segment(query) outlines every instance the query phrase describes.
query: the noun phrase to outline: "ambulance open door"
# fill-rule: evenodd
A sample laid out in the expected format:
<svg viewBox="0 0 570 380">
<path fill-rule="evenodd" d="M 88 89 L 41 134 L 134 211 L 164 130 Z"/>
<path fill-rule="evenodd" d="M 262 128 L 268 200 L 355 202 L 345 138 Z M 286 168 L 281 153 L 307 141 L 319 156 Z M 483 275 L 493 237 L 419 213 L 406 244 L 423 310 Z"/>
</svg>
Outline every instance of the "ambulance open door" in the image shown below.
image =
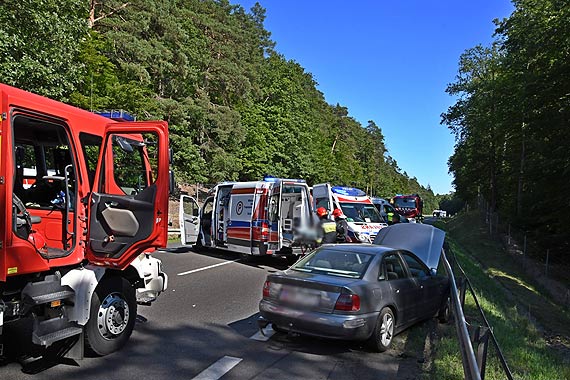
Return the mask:
<svg viewBox="0 0 570 380">
<path fill-rule="evenodd" d="M 182 244 L 187 245 L 195 244 L 198 238 L 200 221 L 199 216 L 199 207 L 197 202 L 193 197 L 186 195 L 180 195 L 179 217 L 181 240 Z"/>
</svg>

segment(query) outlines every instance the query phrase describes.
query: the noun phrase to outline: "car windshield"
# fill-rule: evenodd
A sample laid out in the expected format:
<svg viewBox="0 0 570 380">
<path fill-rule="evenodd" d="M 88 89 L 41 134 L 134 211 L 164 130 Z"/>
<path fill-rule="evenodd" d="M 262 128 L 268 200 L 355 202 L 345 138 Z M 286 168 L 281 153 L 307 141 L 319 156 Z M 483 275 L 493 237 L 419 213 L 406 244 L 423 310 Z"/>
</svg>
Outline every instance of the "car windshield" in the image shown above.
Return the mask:
<svg viewBox="0 0 570 380">
<path fill-rule="evenodd" d="M 396 198 L 394 201 L 396 207 L 402 208 L 406 207 L 407 208 L 415 208 L 416 206 L 415 198 Z"/>
<path fill-rule="evenodd" d="M 353 252 L 345 250 L 334 249 L 323 247 L 299 261 L 291 269 L 298 271 L 304 272 L 324 274 L 334 276 L 361 279 L 364 275 L 369 264 L 374 255 L 357 252 Z"/>
<path fill-rule="evenodd" d="M 353 222 L 382 223 L 383 221 L 377 209 L 373 204 L 363 203 L 340 203 L 341 208 L 344 214 L 347 218 L 347 222 Z"/>
</svg>

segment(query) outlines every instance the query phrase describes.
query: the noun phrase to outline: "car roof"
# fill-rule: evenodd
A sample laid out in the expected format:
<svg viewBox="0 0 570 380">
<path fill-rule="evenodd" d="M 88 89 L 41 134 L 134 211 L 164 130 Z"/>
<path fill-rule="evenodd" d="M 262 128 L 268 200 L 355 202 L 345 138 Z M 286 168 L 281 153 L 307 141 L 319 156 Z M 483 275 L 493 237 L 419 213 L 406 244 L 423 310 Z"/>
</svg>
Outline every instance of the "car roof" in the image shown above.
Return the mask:
<svg viewBox="0 0 570 380">
<path fill-rule="evenodd" d="M 366 244 L 358 243 L 345 243 L 341 244 L 326 244 L 321 247 L 336 251 L 343 252 L 365 253 L 370 254 L 382 254 L 388 251 L 394 251 L 395 249 L 391 247 L 379 245 Z"/>
</svg>

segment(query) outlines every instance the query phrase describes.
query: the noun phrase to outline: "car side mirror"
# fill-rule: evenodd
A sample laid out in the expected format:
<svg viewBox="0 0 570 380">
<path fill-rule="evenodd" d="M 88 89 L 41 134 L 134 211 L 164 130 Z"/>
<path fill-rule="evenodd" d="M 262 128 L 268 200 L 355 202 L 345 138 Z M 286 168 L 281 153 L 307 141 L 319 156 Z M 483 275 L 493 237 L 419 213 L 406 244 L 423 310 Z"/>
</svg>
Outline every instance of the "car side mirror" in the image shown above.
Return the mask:
<svg viewBox="0 0 570 380">
<path fill-rule="evenodd" d="M 430 271 L 430 275 L 432 276 L 436 276 L 437 274 L 437 269 L 435 268 L 431 268 Z"/>
</svg>

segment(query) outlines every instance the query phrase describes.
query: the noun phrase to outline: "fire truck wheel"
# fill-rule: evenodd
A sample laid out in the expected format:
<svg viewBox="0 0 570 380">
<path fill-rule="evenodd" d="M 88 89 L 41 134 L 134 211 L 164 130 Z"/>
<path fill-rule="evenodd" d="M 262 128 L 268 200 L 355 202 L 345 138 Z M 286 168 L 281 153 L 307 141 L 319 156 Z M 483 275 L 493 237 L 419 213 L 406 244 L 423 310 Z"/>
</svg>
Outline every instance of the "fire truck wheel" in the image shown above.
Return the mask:
<svg viewBox="0 0 570 380">
<path fill-rule="evenodd" d="M 90 318 L 85 327 L 85 346 L 88 352 L 97 356 L 103 356 L 118 350 L 127 342 L 133 330 L 137 312 L 137 308 L 135 290 L 127 280 L 121 277 L 108 277 L 98 284 L 92 297 L 91 302 Z"/>
</svg>

